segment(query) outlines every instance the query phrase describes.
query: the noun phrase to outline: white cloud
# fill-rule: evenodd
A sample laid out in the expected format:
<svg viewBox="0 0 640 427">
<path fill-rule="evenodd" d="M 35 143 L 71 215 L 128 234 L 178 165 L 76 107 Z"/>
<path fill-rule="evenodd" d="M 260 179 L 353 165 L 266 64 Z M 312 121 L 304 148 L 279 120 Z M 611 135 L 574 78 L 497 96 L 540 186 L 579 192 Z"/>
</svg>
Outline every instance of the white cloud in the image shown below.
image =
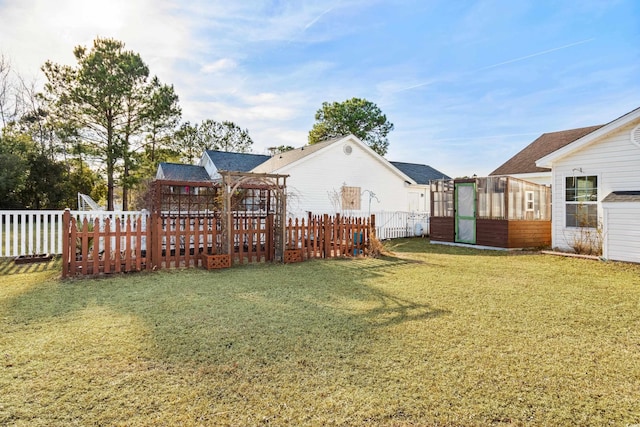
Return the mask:
<svg viewBox="0 0 640 427">
<path fill-rule="evenodd" d="M 233 70 L 237 67 L 237 63 L 233 60 L 228 58 L 224 58 L 214 62 L 205 64 L 201 67 L 200 71 L 206 74 L 217 73 L 225 71 Z"/>
<path fill-rule="evenodd" d="M 231 120 L 251 132 L 257 152 L 271 145 L 303 145 L 322 101 L 341 101 L 356 96 L 374 101 L 397 127 L 390 136 L 390 159 L 422 162 L 454 175 L 488 172 L 506 160 L 503 153 L 531 142 L 527 134 L 598 123 L 612 119 L 634 108 L 638 98 L 637 71 L 638 35 L 623 25 L 625 16 L 617 16 L 615 33 L 600 20 L 619 6 L 599 6 L 595 12 L 565 6 L 559 10 L 534 3 L 503 4 L 494 0 L 476 2 L 470 7 L 442 0 L 424 4 L 418 0 L 389 1 L 357 0 L 299 1 L 137 0 L 0 0 L 0 50 L 23 76 L 40 75 L 39 69 L 46 60 L 74 65 L 73 48 L 78 45 L 90 46 L 97 35 L 125 41 L 127 48 L 139 53 L 162 82 L 175 85 L 185 120 Z M 636 8 L 631 0 L 618 3 Z"/>
</svg>

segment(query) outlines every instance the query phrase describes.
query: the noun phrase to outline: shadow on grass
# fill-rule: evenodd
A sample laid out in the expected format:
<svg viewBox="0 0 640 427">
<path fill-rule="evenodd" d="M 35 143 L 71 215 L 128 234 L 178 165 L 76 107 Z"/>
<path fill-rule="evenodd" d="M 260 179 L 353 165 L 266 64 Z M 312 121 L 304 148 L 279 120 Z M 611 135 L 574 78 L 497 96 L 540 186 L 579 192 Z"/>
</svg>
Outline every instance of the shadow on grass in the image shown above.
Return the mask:
<svg viewBox="0 0 640 427">
<path fill-rule="evenodd" d="M 423 321 L 447 314 L 445 310 L 434 308 L 426 301 L 412 301 L 371 286 L 370 280 L 392 273 L 408 262 L 401 259 L 388 258 L 345 261 L 313 261 L 292 265 L 254 265 L 213 272 L 196 269 L 165 271 L 157 273 L 140 273 L 89 280 L 60 281 L 30 289 L 7 301 L 0 301 L 0 315 L 6 323 L 17 325 L 53 324 L 97 307 L 126 315 L 133 315 L 147 325 L 152 340 L 148 344 L 150 351 L 163 360 L 194 363 L 229 363 L 239 357 L 258 363 L 272 362 L 311 353 L 362 351 L 379 329 L 412 321 Z"/>
<path fill-rule="evenodd" d="M 417 321 L 429 319 L 450 313 L 446 310 L 436 309 L 427 304 L 414 302 L 403 298 L 395 297 L 383 292 L 372 290 L 371 295 L 377 298 L 378 302 L 377 307 L 371 309 L 366 312 L 363 317 L 369 320 L 372 324 L 380 327 L 400 324 L 410 321 Z"/>
<path fill-rule="evenodd" d="M 32 273 L 48 271 L 61 271 L 61 259 L 59 255 L 51 260 L 43 262 L 38 262 L 22 264 L 16 264 L 13 257 L 6 257 L 0 258 L 0 276 L 5 275 Z"/>
</svg>

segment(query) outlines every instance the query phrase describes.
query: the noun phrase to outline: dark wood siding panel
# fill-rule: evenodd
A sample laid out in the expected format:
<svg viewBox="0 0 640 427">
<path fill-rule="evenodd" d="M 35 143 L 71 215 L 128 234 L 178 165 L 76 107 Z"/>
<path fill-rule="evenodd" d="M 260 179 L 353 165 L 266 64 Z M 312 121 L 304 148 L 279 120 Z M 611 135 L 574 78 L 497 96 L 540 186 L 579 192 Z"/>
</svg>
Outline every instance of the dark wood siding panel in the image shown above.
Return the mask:
<svg viewBox="0 0 640 427">
<path fill-rule="evenodd" d="M 507 247 L 509 226 L 507 220 L 477 219 L 476 222 L 476 244 L 485 246 L 498 247 Z"/>
<path fill-rule="evenodd" d="M 454 221 L 454 217 L 430 217 L 430 239 L 434 241 L 454 242 L 455 232 Z"/>
</svg>

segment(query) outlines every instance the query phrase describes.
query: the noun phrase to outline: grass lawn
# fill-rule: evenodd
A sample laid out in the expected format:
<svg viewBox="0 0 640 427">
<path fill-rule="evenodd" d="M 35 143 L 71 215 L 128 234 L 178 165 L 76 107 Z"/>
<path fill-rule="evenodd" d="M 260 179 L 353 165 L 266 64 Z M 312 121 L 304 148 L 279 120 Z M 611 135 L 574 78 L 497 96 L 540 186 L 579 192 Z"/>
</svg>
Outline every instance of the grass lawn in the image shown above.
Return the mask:
<svg viewBox="0 0 640 427">
<path fill-rule="evenodd" d="M 59 281 L 55 267 L 22 272 L 0 267 L 0 425 L 35 426 L 101 425 L 230 425 L 237 426 L 282 425 L 416 426 L 431 425 L 616 425 L 640 423 L 640 266 L 533 254 L 482 251 L 429 244 L 426 239 L 400 239 L 387 244 L 395 255 L 380 259 L 317 261 L 286 265 L 253 265 L 212 272 L 198 269 L 129 274 L 90 280 Z"/>
</svg>

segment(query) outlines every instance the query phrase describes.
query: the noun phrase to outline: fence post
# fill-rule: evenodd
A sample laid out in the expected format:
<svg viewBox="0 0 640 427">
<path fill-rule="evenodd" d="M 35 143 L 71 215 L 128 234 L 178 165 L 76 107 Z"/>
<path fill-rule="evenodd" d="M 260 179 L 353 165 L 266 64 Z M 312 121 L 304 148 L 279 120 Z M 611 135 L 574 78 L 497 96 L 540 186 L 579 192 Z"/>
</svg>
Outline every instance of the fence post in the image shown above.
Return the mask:
<svg viewBox="0 0 640 427">
<path fill-rule="evenodd" d="M 322 229 L 323 243 L 323 251 L 322 258 L 330 258 L 330 234 L 331 230 L 329 216 L 328 214 L 323 214 L 323 221 L 321 225 Z"/>
<path fill-rule="evenodd" d="M 144 215 L 146 215 L 145 222 L 146 229 L 145 230 L 145 266 L 147 270 L 153 269 L 152 253 L 155 245 L 155 241 L 153 239 L 153 230 L 152 232 L 154 226 L 153 215 L 148 212 L 145 212 Z"/>
<path fill-rule="evenodd" d="M 161 254 L 160 245 L 161 238 L 159 230 L 159 220 L 160 214 L 154 210 L 151 215 L 148 221 L 147 227 L 150 227 L 150 242 L 147 242 L 147 251 L 149 252 L 151 268 L 153 270 L 159 269 L 161 264 Z"/>
<path fill-rule="evenodd" d="M 63 242 L 62 253 L 62 277 L 64 278 L 68 277 L 69 273 L 70 244 L 70 209 L 66 208 L 63 214 L 63 219 L 62 223 L 63 229 L 62 237 Z"/>
<path fill-rule="evenodd" d="M 370 219 L 369 232 L 370 240 L 376 238 L 376 233 L 375 218 L 375 214 L 371 214 Z"/>
</svg>

